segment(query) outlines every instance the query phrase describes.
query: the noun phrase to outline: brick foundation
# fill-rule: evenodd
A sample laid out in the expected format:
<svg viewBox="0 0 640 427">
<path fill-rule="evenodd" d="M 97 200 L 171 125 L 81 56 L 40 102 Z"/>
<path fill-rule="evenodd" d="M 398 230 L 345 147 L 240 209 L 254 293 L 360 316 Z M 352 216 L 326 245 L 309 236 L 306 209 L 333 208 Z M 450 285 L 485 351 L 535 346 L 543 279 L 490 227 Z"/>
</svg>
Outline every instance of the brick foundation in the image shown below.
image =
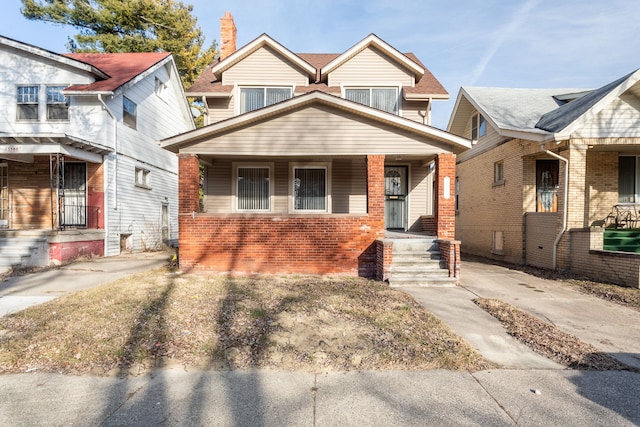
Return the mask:
<svg viewBox="0 0 640 427">
<path fill-rule="evenodd" d="M 313 274 L 344 273 L 374 278 L 376 274 L 376 240 L 384 235 L 384 155 L 367 156 L 368 202 L 368 215 L 313 215 L 291 214 L 287 215 L 265 214 L 211 214 L 197 213 L 198 205 L 199 163 L 196 155 L 180 154 L 179 159 L 179 264 L 183 271 L 201 271 L 267 273 L 306 273 Z"/>
</svg>

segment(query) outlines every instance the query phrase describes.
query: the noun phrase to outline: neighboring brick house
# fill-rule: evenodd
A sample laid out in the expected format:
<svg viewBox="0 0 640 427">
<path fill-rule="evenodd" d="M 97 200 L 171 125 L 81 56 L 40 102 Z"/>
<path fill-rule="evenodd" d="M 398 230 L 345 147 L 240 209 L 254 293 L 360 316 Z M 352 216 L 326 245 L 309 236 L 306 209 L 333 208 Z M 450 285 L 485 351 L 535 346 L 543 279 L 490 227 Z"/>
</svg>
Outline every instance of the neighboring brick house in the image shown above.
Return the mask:
<svg viewBox="0 0 640 427">
<path fill-rule="evenodd" d="M 635 71 L 598 89 L 525 89 L 461 87 L 447 130 L 472 141 L 472 148 L 457 158 L 456 198 L 457 202 L 456 237 L 464 242 L 465 252 L 516 263 L 565 270 L 633 287 L 639 287 L 640 255 L 632 252 L 640 250 L 640 234 L 633 230 L 639 225 L 640 179 L 640 71 Z M 628 245 L 619 244 L 625 238 Z"/>
<path fill-rule="evenodd" d="M 372 33 L 342 54 L 295 54 L 265 34 L 236 51 L 235 47 L 235 26 L 229 13 L 222 20 L 221 59 L 209 67 L 187 92 L 188 96 L 201 97 L 206 109 L 205 127 L 161 141 L 162 146 L 180 154 L 180 219 L 179 257 L 182 270 L 323 273 L 340 272 L 385 278 L 385 265 L 376 259 L 391 259 L 383 240 L 386 229 L 425 233 L 443 240 L 439 248 L 452 260 L 450 275 L 455 276 L 459 262 L 454 241 L 453 179 L 455 175 L 455 155 L 469 148 L 469 141 L 429 126 L 431 101 L 448 98 L 447 92 L 413 54 L 402 54 Z M 201 167 L 204 171 L 202 208 L 198 197 Z"/>
<path fill-rule="evenodd" d="M 159 139 L 196 128 L 172 56 L 168 53 L 93 53 L 59 54 L 0 36 L 0 99 L 3 106 L 0 116 L 0 270 L 16 265 L 47 265 L 51 262 L 62 262 L 81 255 L 115 256 L 123 250 L 139 251 L 158 247 L 163 240 L 177 242 L 177 158 L 157 145 Z"/>
</svg>

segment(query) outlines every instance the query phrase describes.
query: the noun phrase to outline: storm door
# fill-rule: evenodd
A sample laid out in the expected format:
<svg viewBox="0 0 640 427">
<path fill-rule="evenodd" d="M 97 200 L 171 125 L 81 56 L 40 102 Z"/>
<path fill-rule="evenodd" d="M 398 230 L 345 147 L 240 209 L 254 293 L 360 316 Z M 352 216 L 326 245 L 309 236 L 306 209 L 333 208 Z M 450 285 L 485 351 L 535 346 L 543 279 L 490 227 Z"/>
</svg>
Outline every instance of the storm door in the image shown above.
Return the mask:
<svg viewBox="0 0 640 427">
<path fill-rule="evenodd" d="M 61 200 L 59 205 L 61 210 L 60 214 L 61 222 L 60 226 L 70 226 L 83 227 L 87 225 L 87 201 L 86 190 L 87 172 L 85 163 L 74 163 L 66 162 L 61 165 L 62 172 L 60 175 L 60 181 L 59 195 Z"/>
<path fill-rule="evenodd" d="M 408 167 L 404 166 L 385 166 L 385 228 L 390 229 L 396 229 L 407 230 L 407 195 L 408 191 L 407 174 Z"/>
</svg>

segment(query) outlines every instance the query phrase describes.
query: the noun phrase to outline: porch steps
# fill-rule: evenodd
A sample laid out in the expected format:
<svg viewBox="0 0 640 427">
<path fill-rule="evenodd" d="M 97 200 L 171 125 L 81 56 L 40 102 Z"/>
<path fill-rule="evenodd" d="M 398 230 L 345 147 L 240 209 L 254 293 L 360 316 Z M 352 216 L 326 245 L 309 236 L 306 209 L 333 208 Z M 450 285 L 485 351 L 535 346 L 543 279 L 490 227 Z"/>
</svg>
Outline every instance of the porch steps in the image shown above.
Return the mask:
<svg viewBox="0 0 640 427">
<path fill-rule="evenodd" d="M 636 253 L 640 253 L 640 229 L 605 229 L 603 247 L 604 250 L 625 252 Z"/>
<path fill-rule="evenodd" d="M 424 239 L 393 239 L 393 258 L 388 281 L 391 287 L 415 286 L 438 287 L 456 287 L 456 278 L 449 276 L 449 272 L 441 258 L 438 245 L 433 238 Z"/>
<path fill-rule="evenodd" d="M 44 256 L 46 257 L 45 249 L 47 245 L 47 238 L 8 237 L 10 238 L 0 238 L 0 273 L 5 272 L 13 268 L 41 265 Z"/>
</svg>

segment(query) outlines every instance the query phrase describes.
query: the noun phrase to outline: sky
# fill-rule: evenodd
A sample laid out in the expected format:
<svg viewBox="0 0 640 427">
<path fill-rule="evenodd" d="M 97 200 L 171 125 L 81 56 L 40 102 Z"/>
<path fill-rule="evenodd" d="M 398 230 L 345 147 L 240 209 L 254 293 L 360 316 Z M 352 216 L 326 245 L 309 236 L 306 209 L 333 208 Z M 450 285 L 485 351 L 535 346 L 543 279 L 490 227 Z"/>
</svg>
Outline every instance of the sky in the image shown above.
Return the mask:
<svg viewBox="0 0 640 427">
<path fill-rule="evenodd" d="M 432 113 L 434 127 L 446 129 L 460 86 L 516 87 L 527 88 L 597 88 L 640 68 L 640 0 L 342 0 L 243 0 L 182 0 L 191 5 L 206 38 L 205 45 L 219 40 L 219 20 L 227 10 L 233 15 L 237 30 L 237 44 L 239 48 L 265 33 L 295 53 L 342 53 L 373 32 L 401 52 L 413 52 L 444 86 L 450 95 L 450 100 L 434 102 Z M 21 0 L 4 0 L 0 18 L 0 34 L 59 53 L 67 52 L 66 41 L 77 32 L 74 28 L 28 20 L 20 14 Z"/>
</svg>

